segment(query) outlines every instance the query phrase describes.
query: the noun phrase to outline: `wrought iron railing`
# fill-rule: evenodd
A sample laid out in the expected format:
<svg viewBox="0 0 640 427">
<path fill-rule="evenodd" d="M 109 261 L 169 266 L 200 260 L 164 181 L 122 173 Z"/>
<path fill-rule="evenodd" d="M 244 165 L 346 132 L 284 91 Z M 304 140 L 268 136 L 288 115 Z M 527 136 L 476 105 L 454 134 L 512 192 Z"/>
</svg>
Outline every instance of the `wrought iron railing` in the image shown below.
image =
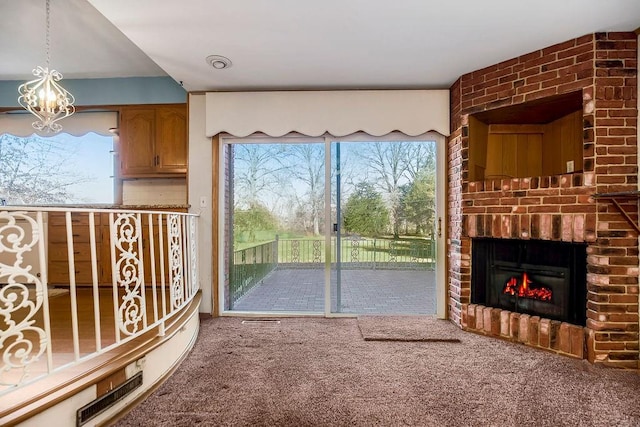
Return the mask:
<svg viewBox="0 0 640 427">
<path fill-rule="evenodd" d="M 364 268 L 371 269 L 435 269 L 435 240 L 425 239 L 395 239 L 365 238 L 353 235 L 341 238 L 341 253 L 342 269 L 349 269 Z M 278 268 L 322 268 L 325 261 L 325 239 L 279 239 L 278 254 Z M 336 263 L 336 251 L 331 251 L 332 257 L 331 262 Z M 336 248 L 336 239 L 332 237 L 331 242 L 332 248 Z"/>
<path fill-rule="evenodd" d="M 276 240 L 235 251 L 233 257 L 233 264 L 230 270 L 229 285 L 230 309 L 246 293 L 261 282 L 275 269 L 318 268 L 323 268 L 325 261 L 325 240 L 317 239 L 277 239 Z M 341 239 L 342 269 L 385 269 L 430 270 L 435 269 L 435 240 L 422 239 L 393 240 L 389 239 L 362 238 L 358 236 L 350 236 Z M 332 263 L 336 262 L 335 255 L 336 251 L 332 251 Z M 331 238 L 331 244 L 335 249 L 336 239 Z"/>
<path fill-rule="evenodd" d="M 277 240 L 233 252 L 234 254 L 233 265 L 230 272 L 230 296 L 231 308 L 234 303 L 262 280 L 277 267 L 278 259 L 278 245 Z"/>
<path fill-rule="evenodd" d="M 150 331 L 164 336 L 166 323 L 190 303 L 198 292 L 197 218 L 192 214 L 127 210 L 18 207 L 2 206 L 0 215 L 0 395 L 8 393 L 25 384 L 112 350 Z"/>
</svg>

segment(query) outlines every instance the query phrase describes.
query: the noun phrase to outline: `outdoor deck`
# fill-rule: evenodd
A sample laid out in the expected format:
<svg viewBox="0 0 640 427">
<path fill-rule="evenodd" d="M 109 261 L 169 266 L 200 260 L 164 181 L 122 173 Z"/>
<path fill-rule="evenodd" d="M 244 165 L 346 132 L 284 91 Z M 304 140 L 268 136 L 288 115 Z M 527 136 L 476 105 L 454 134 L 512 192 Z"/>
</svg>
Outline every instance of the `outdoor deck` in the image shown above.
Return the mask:
<svg viewBox="0 0 640 427">
<path fill-rule="evenodd" d="M 359 314 L 436 314 L 436 293 L 435 272 L 428 270 L 374 270 L 355 269 L 342 271 L 341 290 L 341 312 Z M 232 308 L 236 311 L 263 312 L 297 312 L 324 313 L 324 269 L 276 269 L 238 300 Z M 332 271 L 332 312 L 336 312 L 336 274 Z"/>
</svg>

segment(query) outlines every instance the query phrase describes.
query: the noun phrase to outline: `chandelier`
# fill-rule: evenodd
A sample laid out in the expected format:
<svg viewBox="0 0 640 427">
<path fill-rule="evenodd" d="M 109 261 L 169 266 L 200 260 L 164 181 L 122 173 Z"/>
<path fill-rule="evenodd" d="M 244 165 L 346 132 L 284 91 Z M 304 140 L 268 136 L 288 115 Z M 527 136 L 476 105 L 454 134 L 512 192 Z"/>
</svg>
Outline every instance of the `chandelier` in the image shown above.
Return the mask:
<svg viewBox="0 0 640 427">
<path fill-rule="evenodd" d="M 71 115 L 75 112 L 74 97 L 57 83 L 62 79 L 62 74 L 58 71 L 49 69 L 50 63 L 50 0 L 46 0 L 46 67 L 37 66 L 32 72 L 37 78 L 18 86 L 18 103 L 39 119 L 31 124 L 39 131 L 57 133 L 63 128 L 56 122 Z"/>
</svg>

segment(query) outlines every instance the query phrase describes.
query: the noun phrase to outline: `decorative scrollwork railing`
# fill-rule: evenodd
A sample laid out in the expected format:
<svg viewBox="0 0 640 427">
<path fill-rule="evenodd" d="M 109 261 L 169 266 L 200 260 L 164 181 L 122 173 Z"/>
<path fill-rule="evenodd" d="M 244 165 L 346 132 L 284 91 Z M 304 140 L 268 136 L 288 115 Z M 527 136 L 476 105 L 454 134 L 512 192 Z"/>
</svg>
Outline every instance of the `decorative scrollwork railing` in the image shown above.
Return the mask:
<svg viewBox="0 0 640 427">
<path fill-rule="evenodd" d="M 114 276 L 121 293 L 120 302 L 118 309 L 119 319 L 119 327 L 118 332 L 131 336 L 146 326 L 146 310 L 143 296 L 144 290 L 144 271 L 142 245 L 141 221 L 140 214 L 128 213 L 120 213 L 118 214 L 110 214 L 110 220 L 115 261 Z"/>
<path fill-rule="evenodd" d="M 171 300 L 173 305 L 178 306 L 184 303 L 185 297 L 185 290 L 181 285 L 184 279 L 183 272 L 183 249 L 181 245 L 182 233 L 182 223 L 181 219 L 178 215 L 172 214 L 168 218 L 169 223 L 168 228 L 170 255 L 169 259 L 170 263 Z"/>
<path fill-rule="evenodd" d="M 351 249 L 351 257 L 350 262 L 355 263 L 359 262 L 360 248 L 359 249 L 361 239 L 358 235 L 354 235 L 350 237 Z"/>
<path fill-rule="evenodd" d="M 38 322 L 37 316 L 41 312 L 48 313 L 46 289 L 41 280 L 32 272 L 33 266 L 28 263 L 25 254 L 36 252 L 42 253 L 44 244 L 42 237 L 43 221 L 40 213 L 34 215 L 23 211 L 9 212 L 3 210 L 0 214 L 0 284 L 4 284 L 0 290 L 0 350 L 2 358 L 0 362 L 0 386 L 12 386 L 29 378 L 31 365 L 42 357 L 48 349 L 47 340 L 50 330 L 48 322 Z"/>
<path fill-rule="evenodd" d="M 124 344 L 154 329 L 160 335 L 164 334 L 166 322 L 180 313 L 193 300 L 198 290 L 197 217 L 186 213 L 67 208 L 19 208 L 3 206 L 0 210 L 0 396 L 47 375 L 70 367 Z M 55 348 L 73 349 L 70 364 L 68 350 L 62 358 Z"/>
</svg>

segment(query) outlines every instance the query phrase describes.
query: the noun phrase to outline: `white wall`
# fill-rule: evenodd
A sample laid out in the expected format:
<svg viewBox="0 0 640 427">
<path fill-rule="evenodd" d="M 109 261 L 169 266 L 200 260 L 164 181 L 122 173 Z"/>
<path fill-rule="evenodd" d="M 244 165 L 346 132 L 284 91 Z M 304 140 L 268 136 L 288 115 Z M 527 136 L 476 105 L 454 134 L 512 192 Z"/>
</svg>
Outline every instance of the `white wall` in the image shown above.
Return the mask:
<svg viewBox="0 0 640 427">
<path fill-rule="evenodd" d="M 190 213 L 200 213 L 198 224 L 199 278 L 202 291 L 202 301 L 200 307 L 200 313 L 213 313 L 212 297 L 213 293 L 213 285 L 212 252 L 213 248 L 212 235 L 212 181 L 213 177 L 212 156 L 212 139 L 205 136 L 205 123 L 206 103 L 204 94 L 189 94 L 189 135 L 188 202 L 191 206 Z M 201 205 L 201 198 L 204 198 L 204 206 Z"/>
<path fill-rule="evenodd" d="M 114 416 L 123 411 L 164 380 L 166 375 L 173 371 L 192 348 L 197 338 L 199 330 L 199 322 L 198 313 L 193 313 L 185 323 L 183 327 L 158 347 L 154 348 L 139 359 L 126 366 L 127 378 L 130 378 L 139 371 L 143 371 L 143 384 L 112 406 L 96 416 L 83 425 L 87 427 L 110 424 Z M 77 409 L 93 401 L 98 397 L 96 385 L 94 384 L 58 402 L 54 405 L 21 423 L 17 425 L 21 427 L 62 426 L 76 426 Z"/>
</svg>

